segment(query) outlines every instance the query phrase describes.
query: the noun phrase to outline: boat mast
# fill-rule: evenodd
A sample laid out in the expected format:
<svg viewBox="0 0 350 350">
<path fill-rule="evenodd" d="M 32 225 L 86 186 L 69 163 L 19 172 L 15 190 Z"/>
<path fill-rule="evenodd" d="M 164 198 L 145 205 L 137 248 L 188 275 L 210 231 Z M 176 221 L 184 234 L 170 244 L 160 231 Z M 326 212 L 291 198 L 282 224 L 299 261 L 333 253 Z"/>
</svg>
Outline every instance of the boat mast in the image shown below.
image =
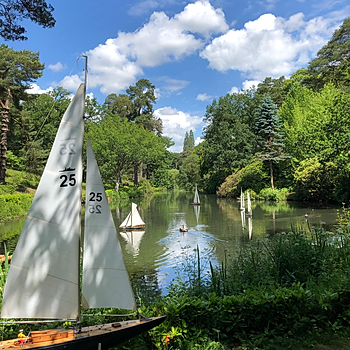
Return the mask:
<svg viewBox="0 0 350 350">
<path fill-rule="evenodd" d="M 80 276 L 81 268 L 80 270 L 81 260 L 81 249 L 82 245 L 81 238 L 81 228 L 80 231 L 79 247 L 78 258 L 78 277 L 79 275 L 78 282 L 78 292 L 79 290 L 78 297 L 78 307 L 77 324 L 77 328 L 79 333 L 81 330 L 81 304 L 82 300 L 81 293 L 82 295 L 81 288 L 81 281 Z M 88 57 L 85 55 L 81 55 L 78 59 L 81 57 L 85 58 L 84 87 L 84 100 L 86 96 L 87 73 L 87 67 Z M 81 210 L 80 212 L 80 223 L 81 221 Z M 84 120 L 85 115 L 85 111 L 83 117 Z M 83 172 L 81 175 L 83 179 Z M 82 197 L 81 200 L 82 202 Z"/>
</svg>

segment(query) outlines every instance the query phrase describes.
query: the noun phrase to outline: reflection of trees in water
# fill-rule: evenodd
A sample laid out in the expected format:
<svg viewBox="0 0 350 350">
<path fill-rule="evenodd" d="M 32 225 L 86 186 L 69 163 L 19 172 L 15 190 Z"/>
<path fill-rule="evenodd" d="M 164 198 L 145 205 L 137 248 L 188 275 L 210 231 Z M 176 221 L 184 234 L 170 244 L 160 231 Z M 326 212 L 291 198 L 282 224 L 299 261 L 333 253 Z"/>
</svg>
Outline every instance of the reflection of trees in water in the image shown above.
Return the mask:
<svg viewBox="0 0 350 350">
<path fill-rule="evenodd" d="M 145 306 L 149 305 L 154 304 L 157 298 L 161 295 L 161 291 L 159 287 L 157 272 L 143 271 L 134 272 L 130 277 L 131 282 L 135 296 L 136 301 L 138 308 L 140 305 L 140 299 Z"/>
<path fill-rule="evenodd" d="M 3 255 L 5 254 L 5 250 L 4 248 L 6 244 L 7 253 L 8 252 L 10 253 L 8 254 L 13 254 L 14 251 L 16 247 L 20 234 L 18 233 L 12 236 L 7 238 L 0 242 L 0 254 Z"/>
<path fill-rule="evenodd" d="M 285 212 L 292 213 L 290 212 L 296 211 L 297 208 L 293 208 L 289 203 L 285 201 L 273 202 L 266 202 L 262 201 L 258 203 L 260 204 L 259 205 L 262 210 L 268 213 Z"/>
</svg>

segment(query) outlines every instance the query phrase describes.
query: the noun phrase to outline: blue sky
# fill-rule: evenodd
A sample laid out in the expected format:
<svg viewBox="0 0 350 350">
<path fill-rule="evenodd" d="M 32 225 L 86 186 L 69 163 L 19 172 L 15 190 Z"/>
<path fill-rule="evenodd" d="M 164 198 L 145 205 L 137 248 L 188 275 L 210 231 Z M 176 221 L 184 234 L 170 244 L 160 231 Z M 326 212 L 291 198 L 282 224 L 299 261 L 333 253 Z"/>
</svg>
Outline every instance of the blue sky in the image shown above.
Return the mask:
<svg viewBox="0 0 350 350">
<path fill-rule="evenodd" d="M 46 66 L 44 74 L 33 87 L 33 92 L 42 92 L 56 86 L 62 86 L 74 92 L 83 78 L 83 61 L 76 62 L 78 55 L 85 54 L 89 56 L 88 92 L 102 103 L 109 93 L 124 93 L 127 88 L 141 78 L 145 78 L 155 85 L 158 99 L 155 108 L 155 114 L 163 120 L 164 135 L 171 137 L 176 142 L 171 151 L 182 152 L 184 134 L 192 129 L 198 143 L 204 125 L 202 120 L 207 106 L 213 99 L 257 84 L 266 77 L 278 78 L 282 75 L 288 76 L 308 63 L 331 37 L 333 32 L 350 14 L 350 5 L 347 0 L 207 0 L 189 1 L 167 0 L 102 0 L 98 1 L 86 0 L 48 0 L 55 8 L 56 27 L 45 29 L 30 22 L 24 22 L 29 40 L 22 42 L 4 42 L 16 50 L 26 49 L 40 52 L 40 59 Z"/>
</svg>

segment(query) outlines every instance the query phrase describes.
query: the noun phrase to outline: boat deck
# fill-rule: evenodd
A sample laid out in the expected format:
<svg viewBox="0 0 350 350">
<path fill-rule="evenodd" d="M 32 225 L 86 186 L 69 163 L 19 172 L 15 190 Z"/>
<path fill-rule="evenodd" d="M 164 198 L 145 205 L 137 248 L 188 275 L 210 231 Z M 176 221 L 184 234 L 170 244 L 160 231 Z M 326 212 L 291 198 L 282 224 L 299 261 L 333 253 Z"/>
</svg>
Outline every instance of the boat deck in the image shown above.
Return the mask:
<svg viewBox="0 0 350 350">
<path fill-rule="evenodd" d="M 142 322 L 135 320 L 130 321 L 117 322 L 94 326 L 83 327 L 81 333 L 76 333 L 71 329 L 56 329 L 37 331 L 32 331 L 29 336 L 27 342 L 20 346 L 17 338 L 15 339 L 5 340 L 0 342 L 0 349 L 12 349 L 16 348 L 25 349 L 38 349 L 54 345 L 67 344 L 77 340 L 86 338 L 87 339 L 95 336 L 104 335 L 107 333 L 118 332 L 125 329 L 134 327 Z"/>
</svg>

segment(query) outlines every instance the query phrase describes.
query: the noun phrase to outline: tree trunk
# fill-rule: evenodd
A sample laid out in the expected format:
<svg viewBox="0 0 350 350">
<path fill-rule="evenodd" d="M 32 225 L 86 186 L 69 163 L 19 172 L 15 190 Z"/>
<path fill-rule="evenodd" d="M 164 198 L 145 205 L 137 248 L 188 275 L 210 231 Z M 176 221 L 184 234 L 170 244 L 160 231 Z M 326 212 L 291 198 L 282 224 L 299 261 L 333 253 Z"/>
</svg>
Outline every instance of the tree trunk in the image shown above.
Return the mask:
<svg viewBox="0 0 350 350">
<path fill-rule="evenodd" d="M 9 103 L 11 94 L 9 89 L 7 92 L 7 97 L 4 104 L 1 100 L 0 102 L 2 109 L 2 121 L 1 130 L 0 151 L 0 184 L 6 184 L 5 178 L 6 174 L 7 143 L 7 137 L 9 118 Z"/>
<path fill-rule="evenodd" d="M 134 183 L 136 186 L 139 182 L 139 178 L 138 173 L 139 167 L 140 166 L 136 165 L 134 167 Z"/>
<path fill-rule="evenodd" d="M 272 160 L 270 160 L 270 170 L 271 184 L 271 188 L 274 189 L 273 174 Z"/>
</svg>

